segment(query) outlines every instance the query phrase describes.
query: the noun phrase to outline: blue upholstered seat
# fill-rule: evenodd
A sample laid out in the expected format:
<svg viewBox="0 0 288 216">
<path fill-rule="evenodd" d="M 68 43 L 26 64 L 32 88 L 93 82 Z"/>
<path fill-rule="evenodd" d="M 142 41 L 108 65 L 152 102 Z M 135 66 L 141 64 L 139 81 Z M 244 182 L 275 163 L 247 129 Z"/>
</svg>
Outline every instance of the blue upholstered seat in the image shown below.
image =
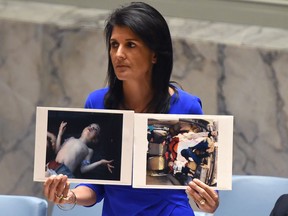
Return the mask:
<svg viewBox="0 0 288 216">
<path fill-rule="evenodd" d="M 7 216 L 46 216 L 47 214 L 48 204 L 46 200 L 44 199 L 30 196 L 10 195 L 0 195 L 0 215 Z"/>
<path fill-rule="evenodd" d="M 253 216 L 257 215 L 262 216 L 269 216 L 270 213 L 278 197 L 283 194 L 288 192 L 288 178 L 265 176 L 237 175 L 232 177 L 232 191 L 219 191 L 220 201 L 220 205 L 214 215 L 217 216 Z"/>
<path fill-rule="evenodd" d="M 54 205 L 52 211 L 52 216 L 77 216 L 81 215 L 86 216 L 100 216 L 102 215 L 102 211 L 103 201 L 99 203 L 98 204 L 91 207 L 85 207 L 77 205 L 71 210 L 65 211 L 64 211 L 57 207 L 57 205 Z"/>
</svg>

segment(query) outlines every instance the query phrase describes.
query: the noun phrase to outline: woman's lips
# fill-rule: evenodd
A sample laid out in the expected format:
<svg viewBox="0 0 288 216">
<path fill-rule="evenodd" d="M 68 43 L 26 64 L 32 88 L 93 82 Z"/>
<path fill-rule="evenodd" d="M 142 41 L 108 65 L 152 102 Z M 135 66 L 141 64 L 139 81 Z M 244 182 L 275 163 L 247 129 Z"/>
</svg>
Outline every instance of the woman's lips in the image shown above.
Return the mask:
<svg viewBox="0 0 288 216">
<path fill-rule="evenodd" d="M 127 65 L 120 64 L 115 66 L 117 67 L 115 68 L 120 68 L 129 67 Z"/>
<path fill-rule="evenodd" d="M 127 65 L 116 65 L 116 70 L 122 72 L 120 71 L 124 71 L 129 67 Z"/>
</svg>

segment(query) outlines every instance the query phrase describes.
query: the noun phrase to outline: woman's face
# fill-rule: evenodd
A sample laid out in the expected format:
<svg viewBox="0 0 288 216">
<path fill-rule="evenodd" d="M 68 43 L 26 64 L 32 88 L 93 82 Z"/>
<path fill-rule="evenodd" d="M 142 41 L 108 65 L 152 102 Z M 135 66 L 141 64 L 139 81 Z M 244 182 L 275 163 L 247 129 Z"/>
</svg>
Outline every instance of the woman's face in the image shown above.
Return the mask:
<svg viewBox="0 0 288 216">
<path fill-rule="evenodd" d="M 146 82 L 144 81 L 151 82 L 152 69 L 157 60 L 155 53 L 150 49 L 146 45 L 130 28 L 126 27 L 114 26 L 110 40 L 110 55 L 111 59 L 114 69 L 116 75 L 119 80 L 125 81 Z"/>
</svg>

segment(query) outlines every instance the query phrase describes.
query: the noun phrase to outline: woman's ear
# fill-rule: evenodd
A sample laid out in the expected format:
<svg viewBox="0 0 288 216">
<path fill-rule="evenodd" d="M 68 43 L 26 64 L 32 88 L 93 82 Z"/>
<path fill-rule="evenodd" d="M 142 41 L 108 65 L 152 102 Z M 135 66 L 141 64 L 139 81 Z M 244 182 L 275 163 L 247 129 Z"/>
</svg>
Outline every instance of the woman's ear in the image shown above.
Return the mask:
<svg viewBox="0 0 288 216">
<path fill-rule="evenodd" d="M 157 56 L 154 52 L 152 59 L 152 64 L 156 64 L 157 62 Z"/>
</svg>

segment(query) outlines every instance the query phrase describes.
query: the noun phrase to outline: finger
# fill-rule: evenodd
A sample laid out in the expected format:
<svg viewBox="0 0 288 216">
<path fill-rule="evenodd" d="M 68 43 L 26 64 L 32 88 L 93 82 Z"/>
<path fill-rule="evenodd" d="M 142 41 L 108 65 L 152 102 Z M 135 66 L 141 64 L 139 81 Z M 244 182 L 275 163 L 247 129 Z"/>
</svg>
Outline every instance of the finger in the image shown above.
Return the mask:
<svg viewBox="0 0 288 216">
<path fill-rule="evenodd" d="M 53 175 L 48 178 L 46 180 L 43 185 L 43 192 L 45 197 L 49 200 L 49 193 L 51 185 L 53 182 L 53 178 L 56 176 L 54 175 Z"/>
<path fill-rule="evenodd" d="M 187 191 L 189 195 L 193 198 L 194 202 L 198 205 L 199 208 L 208 212 L 214 212 L 217 208 L 219 204 L 219 198 L 217 193 L 210 187 L 204 183 L 199 180 L 194 179 L 193 181 L 189 182 L 189 185 L 186 191 Z"/>
<path fill-rule="evenodd" d="M 190 182 L 189 183 L 186 189 L 186 193 L 193 199 L 195 203 L 199 204 L 199 203 L 202 198 L 203 197 L 199 194 L 198 189 L 199 191 L 197 184 L 196 184 L 192 181 Z"/>
<path fill-rule="evenodd" d="M 214 202 L 210 196 L 208 192 L 209 190 L 210 192 L 210 187 L 201 181 L 197 179 L 193 179 L 193 181 L 189 182 L 189 186 L 190 186 L 192 190 L 190 191 L 190 195 L 191 193 L 194 200 L 197 204 L 199 204 L 203 205 L 203 201 L 204 199 L 206 203 L 211 203 L 211 201 L 214 205 Z"/>
<path fill-rule="evenodd" d="M 203 189 L 202 194 L 200 192 L 200 196 L 201 195 L 210 202 L 213 201 L 214 201 L 214 202 L 218 200 L 218 195 L 216 191 L 215 193 L 215 190 L 210 187 L 209 186 L 198 179 L 193 179 L 193 182 L 196 183 L 199 187 Z"/>
<path fill-rule="evenodd" d="M 70 182 L 66 182 L 64 188 L 62 195 L 63 193 L 63 199 L 60 200 L 60 204 L 66 203 L 69 202 L 68 195 L 70 188 Z"/>
<path fill-rule="evenodd" d="M 56 188 L 58 184 L 57 180 L 54 179 L 56 179 L 56 175 L 53 175 L 49 177 L 44 184 L 44 193 L 48 200 L 54 202 L 55 196 L 55 194 Z"/>
<path fill-rule="evenodd" d="M 192 198 L 195 203 L 200 210 L 201 208 L 201 210 L 209 212 L 207 208 L 210 208 L 209 205 L 206 204 L 206 200 L 201 197 L 198 193 L 193 190 L 195 189 L 193 189 L 188 186 L 186 190 L 186 192 L 190 198 Z M 195 192 L 188 192 L 191 191 L 190 190 Z"/>
<path fill-rule="evenodd" d="M 53 175 L 51 179 L 53 180 L 48 189 L 48 200 L 54 202 L 58 203 L 62 195 L 63 189 L 58 189 L 63 187 L 62 178 L 64 177 L 64 180 L 68 178 L 67 177 L 66 175 L 65 177 L 61 174 L 59 175 Z M 59 190 L 61 191 L 58 191 Z"/>
<path fill-rule="evenodd" d="M 115 167 L 113 166 L 108 164 L 108 166 L 107 166 L 110 173 L 114 172 L 111 170 Z"/>
<path fill-rule="evenodd" d="M 63 193 L 64 197 L 67 197 L 70 187 L 70 182 L 67 181 L 65 185 L 65 187 Z"/>
<path fill-rule="evenodd" d="M 64 195 L 66 189 L 67 179 L 68 177 L 65 175 L 60 174 L 60 175 L 57 176 L 56 179 L 58 182 L 58 184 L 56 188 L 55 197 L 56 201 L 60 202 L 61 204 L 63 197 L 65 197 L 65 193 Z M 67 196 L 67 191 L 66 194 Z"/>
<path fill-rule="evenodd" d="M 112 173 L 112 169 L 108 167 L 109 172 Z"/>
</svg>

